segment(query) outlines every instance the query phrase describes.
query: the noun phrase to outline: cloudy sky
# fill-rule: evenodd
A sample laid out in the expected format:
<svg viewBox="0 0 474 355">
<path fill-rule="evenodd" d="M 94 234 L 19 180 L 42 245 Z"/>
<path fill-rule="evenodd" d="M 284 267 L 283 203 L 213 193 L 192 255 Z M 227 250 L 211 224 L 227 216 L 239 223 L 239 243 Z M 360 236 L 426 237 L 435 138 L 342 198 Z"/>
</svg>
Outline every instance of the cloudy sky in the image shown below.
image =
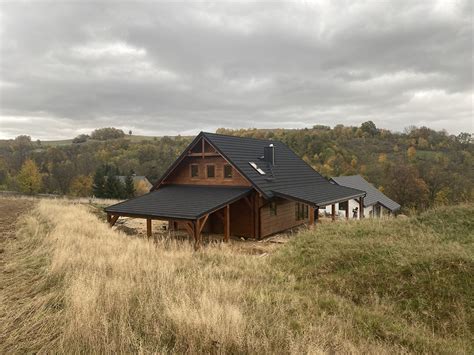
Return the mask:
<svg viewBox="0 0 474 355">
<path fill-rule="evenodd" d="M 298 128 L 321 124 L 358 125 L 365 120 L 373 120 L 377 126 L 400 131 L 410 125 L 424 125 L 454 133 L 473 130 L 473 8 L 469 1 L 399 1 L 334 1 L 240 2 L 190 3 L 70 1 L 15 1 L 0 2 L 0 138 L 11 138 L 24 133 L 40 139 L 70 138 L 98 127 L 113 126 L 145 135 L 189 134 L 221 127 Z"/>
</svg>

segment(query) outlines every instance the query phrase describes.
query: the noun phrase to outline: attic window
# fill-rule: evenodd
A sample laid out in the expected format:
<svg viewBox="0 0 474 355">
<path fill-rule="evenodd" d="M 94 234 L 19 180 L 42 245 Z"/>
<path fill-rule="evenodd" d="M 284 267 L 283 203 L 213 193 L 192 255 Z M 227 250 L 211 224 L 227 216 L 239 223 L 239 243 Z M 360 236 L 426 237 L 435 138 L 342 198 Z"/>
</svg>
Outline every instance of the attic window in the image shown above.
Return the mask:
<svg viewBox="0 0 474 355">
<path fill-rule="evenodd" d="M 224 178 L 228 178 L 226 179 L 232 178 L 232 166 L 228 164 L 224 165 Z"/>
<path fill-rule="evenodd" d="M 199 166 L 196 164 L 191 164 L 190 166 L 191 174 L 191 178 L 198 178 L 199 176 Z"/>
<path fill-rule="evenodd" d="M 256 163 L 252 162 L 249 162 L 249 163 L 259 174 L 264 175 L 265 175 L 265 173 L 262 169 L 258 167 Z"/>
<path fill-rule="evenodd" d="M 207 164 L 207 178 L 214 178 L 215 176 L 215 166 L 213 164 L 209 164 L 208 166 Z"/>
</svg>

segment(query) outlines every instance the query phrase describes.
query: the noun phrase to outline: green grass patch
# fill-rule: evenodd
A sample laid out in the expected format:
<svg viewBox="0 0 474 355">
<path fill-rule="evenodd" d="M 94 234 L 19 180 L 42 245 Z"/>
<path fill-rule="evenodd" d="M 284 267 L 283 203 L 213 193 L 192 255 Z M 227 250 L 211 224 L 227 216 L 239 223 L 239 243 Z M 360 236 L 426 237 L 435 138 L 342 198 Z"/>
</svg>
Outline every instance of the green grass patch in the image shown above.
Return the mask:
<svg viewBox="0 0 474 355">
<path fill-rule="evenodd" d="M 464 352 L 473 347 L 474 271 L 473 225 L 474 207 L 466 206 L 439 208 L 409 219 L 370 220 L 324 225 L 302 234 L 279 252 L 273 261 L 275 267 L 294 276 L 298 289 L 308 293 L 324 292 L 328 295 L 323 303 L 331 313 L 351 318 L 357 332 L 361 336 L 400 345 L 414 351 L 441 352 L 441 348 Z M 345 306 L 336 307 L 337 301 Z"/>
</svg>

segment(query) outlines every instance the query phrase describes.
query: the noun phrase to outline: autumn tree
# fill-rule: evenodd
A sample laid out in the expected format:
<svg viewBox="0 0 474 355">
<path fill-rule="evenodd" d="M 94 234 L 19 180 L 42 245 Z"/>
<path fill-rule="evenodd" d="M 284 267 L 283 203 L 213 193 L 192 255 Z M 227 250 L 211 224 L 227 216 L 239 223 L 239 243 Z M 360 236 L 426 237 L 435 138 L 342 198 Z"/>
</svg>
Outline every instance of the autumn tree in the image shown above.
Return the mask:
<svg viewBox="0 0 474 355">
<path fill-rule="evenodd" d="M 148 185 L 144 180 L 140 180 L 137 184 L 136 188 L 135 195 L 140 196 L 150 192 L 150 189 Z"/>
<path fill-rule="evenodd" d="M 390 170 L 386 186 L 385 186 L 387 194 L 405 208 L 414 208 L 425 207 L 428 205 L 429 193 L 428 187 L 425 181 L 419 177 L 418 169 L 413 165 L 395 164 Z"/>
<path fill-rule="evenodd" d="M 70 192 L 73 196 L 84 197 L 88 197 L 92 195 L 92 192 L 93 180 L 91 176 L 79 175 L 74 178 L 71 183 L 70 190 L 69 188 Z"/>
<path fill-rule="evenodd" d="M 410 162 L 413 162 L 415 160 L 416 154 L 416 148 L 412 146 L 407 149 L 407 157 Z"/>
<path fill-rule="evenodd" d="M 29 159 L 24 162 L 16 179 L 19 187 L 20 191 L 27 194 L 35 194 L 39 192 L 41 188 L 42 182 L 42 177 L 36 164 L 33 160 Z"/>
</svg>

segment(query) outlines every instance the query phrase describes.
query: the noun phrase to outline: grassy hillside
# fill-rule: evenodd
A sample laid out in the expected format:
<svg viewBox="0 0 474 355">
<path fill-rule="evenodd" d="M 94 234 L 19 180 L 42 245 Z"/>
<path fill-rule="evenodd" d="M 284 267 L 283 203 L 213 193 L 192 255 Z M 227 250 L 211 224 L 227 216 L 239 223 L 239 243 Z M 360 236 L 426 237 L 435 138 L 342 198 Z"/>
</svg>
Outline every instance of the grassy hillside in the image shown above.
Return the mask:
<svg viewBox="0 0 474 355">
<path fill-rule="evenodd" d="M 42 200 L 30 217 L 24 217 L 17 238 L 5 251 L 4 272 L 0 273 L 0 352 L 205 352 L 282 353 L 329 352 L 382 353 L 405 352 L 473 353 L 474 243 L 474 207 L 470 205 L 437 209 L 413 218 L 375 221 L 368 220 L 319 225 L 314 230 L 302 232 L 272 255 L 263 257 L 239 253 L 232 245 L 209 246 L 194 254 L 190 245 L 172 241 L 153 242 L 123 235 L 110 229 L 93 215 L 87 207 Z"/>
<path fill-rule="evenodd" d="M 150 136 L 136 135 L 127 135 L 122 139 L 132 142 L 152 141 L 155 140 L 162 138 L 160 137 Z M 71 145 L 73 140 L 74 139 L 66 139 L 64 140 L 51 140 L 41 141 L 42 146 L 64 146 Z M 96 142 L 102 142 L 97 140 L 92 139 L 88 139 L 85 143 L 86 144 Z"/>
</svg>

